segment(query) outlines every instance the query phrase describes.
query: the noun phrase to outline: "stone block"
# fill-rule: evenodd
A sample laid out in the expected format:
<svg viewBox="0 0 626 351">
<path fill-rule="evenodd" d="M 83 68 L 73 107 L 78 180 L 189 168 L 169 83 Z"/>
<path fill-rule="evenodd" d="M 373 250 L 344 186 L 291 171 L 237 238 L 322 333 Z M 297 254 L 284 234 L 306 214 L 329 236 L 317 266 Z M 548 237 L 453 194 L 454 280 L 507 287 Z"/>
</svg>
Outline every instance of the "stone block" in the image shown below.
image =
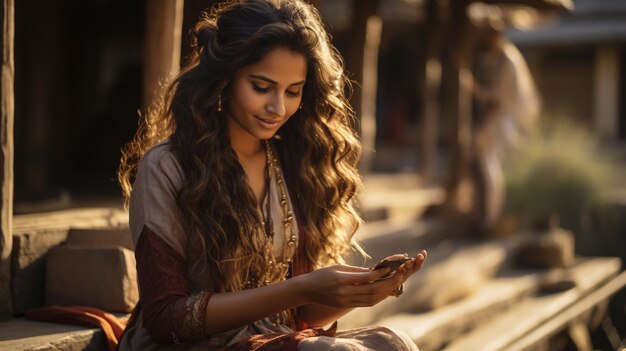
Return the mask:
<svg viewBox="0 0 626 351">
<path fill-rule="evenodd" d="M 50 249 L 64 242 L 67 237 L 67 230 L 59 230 L 41 231 L 17 234 L 13 238 L 13 245 L 11 269 L 11 288 L 12 294 L 14 315 L 18 316 L 23 315 L 27 309 L 44 306 L 44 283 L 46 266 L 45 259 L 47 254 Z"/>
<path fill-rule="evenodd" d="M 122 227 L 114 228 L 90 229 L 78 229 L 73 228 L 69 230 L 66 245 L 96 246 L 120 246 L 130 250 L 134 250 L 134 246 L 130 229 L 127 225 Z"/>
<path fill-rule="evenodd" d="M 45 273 L 45 259 L 49 250 L 65 242 L 68 238 L 68 231 L 72 228 L 90 229 L 97 228 L 121 228 L 128 227 L 128 213 L 122 210 L 107 208 L 89 208 L 87 209 L 76 209 L 43 213 L 37 213 L 13 216 L 13 247 L 11 255 L 11 289 L 14 316 L 21 316 L 30 308 L 40 307 L 44 305 Z"/>
<path fill-rule="evenodd" d="M 521 244 L 515 255 L 515 259 L 517 263 L 523 266 L 537 268 L 569 267 L 573 264 L 574 260 L 575 241 L 574 236 L 571 232 L 560 228 L 555 228 L 543 233 L 538 233 L 531 236 L 525 243 Z"/>
<path fill-rule="evenodd" d="M 136 278 L 136 265 L 133 251 L 119 246 L 99 247 L 87 246 L 60 246 L 50 251 L 47 260 L 47 266 L 45 296 L 46 305 L 84 305 L 99 308 L 106 311 L 129 312 L 133 309 L 138 300 L 138 288 Z"/>
</svg>

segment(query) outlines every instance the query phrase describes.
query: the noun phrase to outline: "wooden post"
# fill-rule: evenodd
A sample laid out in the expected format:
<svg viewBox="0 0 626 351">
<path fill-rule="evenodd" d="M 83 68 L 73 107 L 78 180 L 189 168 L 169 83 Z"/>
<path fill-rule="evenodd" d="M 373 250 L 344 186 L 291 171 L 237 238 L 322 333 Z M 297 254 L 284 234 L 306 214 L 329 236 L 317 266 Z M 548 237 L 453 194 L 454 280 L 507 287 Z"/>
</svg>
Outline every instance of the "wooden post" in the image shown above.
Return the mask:
<svg viewBox="0 0 626 351">
<path fill-rule="evenodd" d="M 2 199 L 0 214 L 0 320 L 12 318 L 12 303 L 10 283 L 12 240 L 13 194 L 13 163 L 14 153 L 13 140 L 14 118 L 14 0 L 4 0 L 2 4 L 3 33 L 2 38 L 2 61 L 0 113 L 0 161 L 2 168 L 0 176 Z"/>
<path fill-rule="evenodd" d="M 439 55 L 440 50 L 439 45 L 441 37 L 437 34 L 441 32 L 438 6 L 436 0 L 428 0 L 426 7 L 426 22 L 424 27 L 423 38 L 424 47 L 426 52 L 426 57 L 423 63 L 423 70 L 420 83 L 421 87 L 420 91 L 422 104 L 422 118 L 418 132 L 418 154 L 419 173 L 424 183 L 428 183 L 432 178 L 435 166 L 439 128 L 440 107 L 439 106 L 439 93 L 441 86 L 442 70 Z"/>
<path fill-rule="evenodd" d="M 203 11 L 208 10 L 216 4 L 224 0 L 185 0 L 184 5 L 182 27 L 182 36 L 181 59 L 183 59 L 191 53 L 190 47 L 189 34 L 199 19 Z"/>
<path fill-rule="evenodd" d="M 367 19 L 366 34 L 363 56 L 362 88 L 361 103 L 361 141 L 363 149 L 360 168 L 362 172 L 366 172 L 371 169 L 374 152 L 376 133 L 376 104 L 378 76 L 378 61 L 379 51 L 382 29 L 382 20 L 377 16 L 371 16 Z"/>
<path fill-rule="evenodd" d="M 447 38 L 445 42 L 449 44 L 450 49 L 446 51 L 444 61 L 443 73 L 447 78 L 448 85 L 446 94 L 447 100 L 444 104 L 447 108 L 447 115 L 450 120 L 448 137 L 449 151 L 449 177 L 447 185 L 447 204 L 460 211 L 467 212 L 471 210 L 472 202 L 469 184 L 469 164 L 472 139 L 471 130 L 471 100 L 472 74 L 469 68 L 468 47 L 470 24 L 465 12 L 470 0 L 459 0 L 451 9 L 450 18 L 447 25 Z"/>
<path fill-rule="evenodd" d="M 605 141 L 617 141 L 619 134 L 619 121 L 620 71 L 620 60 L 618 47 L 608 46 L 600 46 L 596 49 L 594 67 L 594 113 L 593 117 L 595 130 L 596 134 Z"/>
<path fill-rule="evenodd" d="M 366 48 L 368 28 L 368 21 L 372 16 L 376 16 L 379 3 L 379 0 L 360 0 L 353 2 L 352 13 L 352 24 L 350 28 L 350 32 L 351 44 L 345 56 L 346 70 L 351 74 L 350 78 L 357 82 L 351 99 L 351 103 L 356 113 L 357 118 L 361 121 L 361 125 L 363 125 L 363 115 L 362 102 L 365 94 L 370 96 L 371 92 L 365 92 L 364 80 L 364 74 L 366 67 L 370 72 L 372 64 L 366 64 L 364 55 Z M 373 140 L 376 136 L 367 136 L 367 140 L 363 140 L 363 135 L 361 130 L 362 146 L 364 151 L 362 161 L 360 167 L 363 173 L 367 172 L 371 157 L 371 152 L 374 148 Z M 380 25 L 377 30 L 373 25 L 370 31 L 371 38 L 370 41 L 375 43 L 374 38 L 374 31 L 378 31 L 377 37 L 380 38 Z M 378 45 L 376 45 L 376 57 L 378 54 Z M 376 80 L 376 71 L 372 75 Z M 375 90 L 376 81 L 373 84 Z M 366 124 L 372 123 L 367 120 Z M 378 68 L 374 66 L 374 71 Z M 368 88 L 372 85 L 368 83 Z M 367 74 L 372 77 L 371 73 Z"/>
<path fill-rule="evenodd" d="M 160 83 L 164 80 L 169 78 L 171 74 L 178 71 L 180 64 L 181 43 L 183 8 L 184 3 L 183 0 L 151 0 L 147 2 L 147 15 L 145 39 L 144 64 L 145 69 L 143 80 L 143 101 L 144 107 L 147 107 L 160 89 Z"/>
</svg>

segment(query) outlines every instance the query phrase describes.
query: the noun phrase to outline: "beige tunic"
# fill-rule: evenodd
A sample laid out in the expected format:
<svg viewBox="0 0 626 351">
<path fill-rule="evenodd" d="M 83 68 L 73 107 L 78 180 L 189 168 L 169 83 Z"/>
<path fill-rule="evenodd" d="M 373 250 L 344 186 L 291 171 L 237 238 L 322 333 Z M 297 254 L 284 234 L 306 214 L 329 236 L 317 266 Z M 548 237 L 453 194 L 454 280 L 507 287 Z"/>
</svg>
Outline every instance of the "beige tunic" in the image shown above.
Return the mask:
<svg viewBox="0 0 626 351">
<path fill-rule="evenodd" d="M 187 239 L 181 224 L 181 214 L 176 202 L 176 197 L 184 182 L 183 171 L 173 152 L 169 143 L 165 142 L 155 147 L 146 154 L 140 164 L 132 191 L 130 205 L 130 227 L 136 244 L 144 226 L 149 228 L 185 259 L 187 255 L 185 251 Z M 126 333 L 120 344 L 120 350 L 205 350 L 218 349 L 249 338 L 255 334 L 280 333 L 289 333 L 294 331 L 287 325 L 276 325 L 268 319 L 263 320 L 191 343 L 186 343 L 179 345 L 161 345 L 154 342 L 142 324 L 142 317 L 140 313 L 136 322 Z M 327 350 L 332 343 L 334 350 L 418 350 L 413 344 L 407 346 L 403 338 L 386 328 L 374 327 L 349 331 L 338 332 L 336 338 L 322 337 L 313 337 L 300 342 L 299 350 Z M 193 292 L 206 290 L 211 286 L 209 277 L 189 274 L 188 278 Z M 275 226 L 274 251 L 276 258 L 280 259 L 283 253 L 282 247 L 284 239 L 283 226 Z M 273 222 L 281 224 L 284 217 L 279 203 L 271 205 Z M 270 198 L 280 202 L 274 180 L 270 189 L 273 194 Z M 293 225 L 297 236 L 297 225 Z"/>
</svg>

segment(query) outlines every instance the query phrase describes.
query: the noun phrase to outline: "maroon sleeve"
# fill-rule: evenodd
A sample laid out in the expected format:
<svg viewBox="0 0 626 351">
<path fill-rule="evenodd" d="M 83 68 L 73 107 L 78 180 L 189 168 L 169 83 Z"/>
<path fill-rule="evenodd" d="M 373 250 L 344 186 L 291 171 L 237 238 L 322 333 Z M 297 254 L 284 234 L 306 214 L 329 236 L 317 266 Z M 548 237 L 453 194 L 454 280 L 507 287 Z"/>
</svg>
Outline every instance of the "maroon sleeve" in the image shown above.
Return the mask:
<svg viewBox="0 0 626 351">
<path fill-rule="evenodd" d="M 154 340 L 159 343 L 166 344 L 195 340 L 205 337 L 204 328 L 206 309 L 211 293 L 206 291 L 192 294 L 187 277 L 186 260 L 168 244 L 146 226 L 144 226 L 135 248 L 140 299 L 142 305 L 143 325 Z"/>
</svg>

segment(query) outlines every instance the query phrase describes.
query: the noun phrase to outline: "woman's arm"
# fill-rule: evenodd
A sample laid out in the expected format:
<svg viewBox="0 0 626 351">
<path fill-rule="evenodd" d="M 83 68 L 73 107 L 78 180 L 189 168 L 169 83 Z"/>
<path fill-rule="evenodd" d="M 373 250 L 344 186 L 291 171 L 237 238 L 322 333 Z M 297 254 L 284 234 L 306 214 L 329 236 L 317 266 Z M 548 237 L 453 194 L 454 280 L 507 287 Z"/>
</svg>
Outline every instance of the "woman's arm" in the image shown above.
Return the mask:
<svg viewBox="0 0 626 351">
<path fill-rule="evenodd" d="M 338 265 L 319 270 L 308 274 L 300 275 L 282 282 L 263 287 L 230 293 L 214 294 L 207 307 L 205 326 L 205 332 L 209 335 L 232 329 L 286 310 L 299 307 L 298 312 L 299 318 L 307 322 L 311 326 L 321 326 L 333 321 L 357 306 L 367 305 L 367 300 L 362 296 L 367 296 L 370 283 L 385 275 L 387 271 L 372 271 L 368 268 Z M 346 288 L 355 287 L 348 297 Z M 312 301 L 326 302 L 335 306 L 318 303 Z M 328 286 L 331 281 L 337 283 L 332 286 Z M 321 290 L 326 290 L 322 295 Z"/>
<path fill-rule="evenodd" d="M 320 316 L 325 320 L 330 316 L 337 316 L 347 312 L 354 307 L 372 305 L 373 301 L 379 302 L 381 294 L 388 295 L 393 288 L 382 285 L 371 288 L 377 283 L 371 283 L 388 273 L 388 270 L 371 271 L 366 268 L 338 265 L 299 276 L 274 284 L 258 288 L 229 293 L 214 294 L 207 306 L 205 321 L 205 333 L 210 335 L 245 325 L 282 311 L 306 305 L 311 306 L 320 305 L 325 312 Z M 312 326 L 321 324 L 315 322 Z M 307 319 L 307 323 L 312 321 Z"/>
<path fill-rule="evenodd" d="M 355 308 L 342 308 L 334 307 L 318 304 L 307 304 L 298 308 L 298 318 L 306 323 L 310 327 L 322 327 L 334 322 L 342 316 L 354 309 Z"/>
<path fill-rule="evenodd" d="M 208 304 L 205 317 L 205 331 L 206 335 L 211 335 L 239 327 L 278 313 L 285 310 L 291 309 L 306 303 L 306 301 L 302 293 L 302 285 L 300 279 L 293 278 L 282 282 L 258 288 L 239 291 L 235 292 L 214 294 Z"/>
</svg>

